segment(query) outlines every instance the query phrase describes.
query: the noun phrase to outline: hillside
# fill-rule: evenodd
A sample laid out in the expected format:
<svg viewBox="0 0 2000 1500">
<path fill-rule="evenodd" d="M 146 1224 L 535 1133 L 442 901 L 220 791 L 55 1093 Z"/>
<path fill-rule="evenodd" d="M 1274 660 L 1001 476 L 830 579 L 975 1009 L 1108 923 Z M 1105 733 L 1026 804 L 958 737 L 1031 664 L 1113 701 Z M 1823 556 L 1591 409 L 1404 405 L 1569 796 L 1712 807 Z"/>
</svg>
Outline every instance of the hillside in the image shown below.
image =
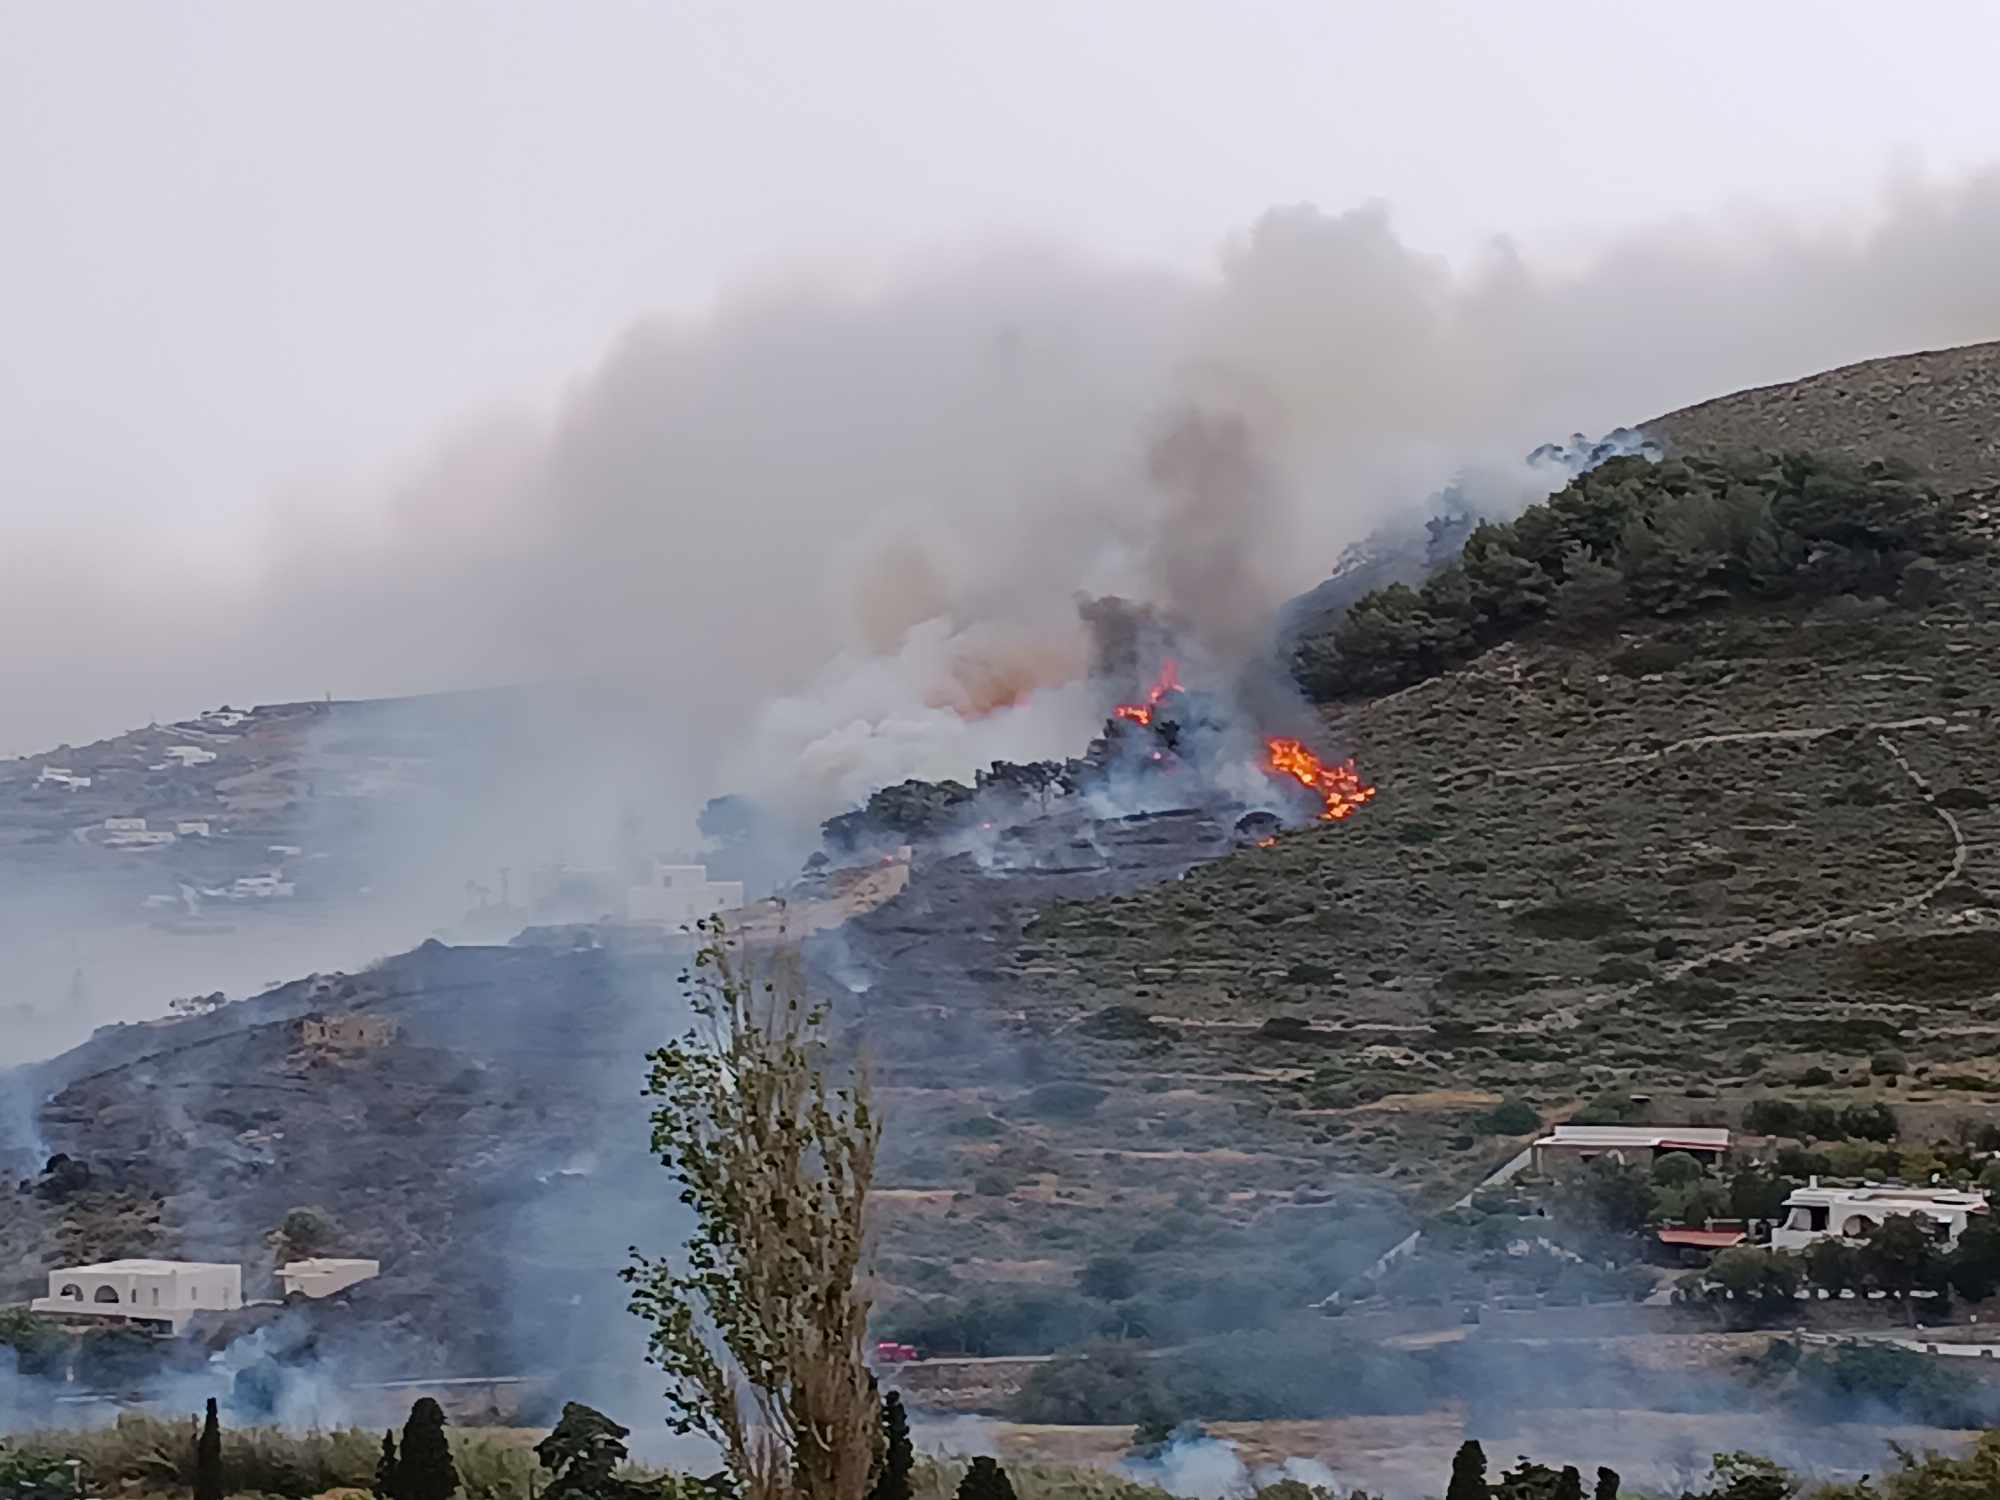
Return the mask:
<svg viewBox="0 0 2000 1500">
<path fill-rule="evenodd" d="M 873 1053 L 889 1120 L 881 1193 L 884 1330 L 938 1350 L 1035 1351 L 1120 1331 L 1170 1339 L 1290 1318 L 1514 1151 L 1491 1112 L 1509 1098 L 1552 1118 L 1607 1094 L 1647 1096 L 1656 1119 L 1734 1122 L 1750 1098 L 1892 1104 L 1907 1142 L 1929 1141 L 2000 1098 L 2000 563 L 1992 498 L 1975 489 L 1945 506 L 1956 548 L 1900 592 L 1725 601 L 1583 633 L 1534 623 L 1409 687 L 1325 706 L 1322 740 L 1354 755 L 1379 795 L 1353 817 L 1261 842 L 1210 810 L 1104 820 L 1074 809 L 998 831 L 982 855 L 920 848 L 906 889 L 808 948 L 847 1039 Z M 40 1259 L 142 1241 L 269 1265 L 263 1236 L 291 1206 L 322 1206 L 344 1230 L 343 1249 L 384 1258 L 380 1297 L 415 1299 L 404 1325 L 442 1367 L 548 1355 L 562 1298 L 587 1296 L 567 1331 L 600 1350 L 618 1322 L 610 1262 L 670 1221 L 633 1098 L 643 1047 L 672 1026 L 679 957 L 567 931 L 509 949 L 428 947 L 363 975 L 304 983 L 172 1027 L 112 1031 L 35 1078 L 43 1143 L 91 1163 L 99 1181 L 71 1202 L 27 1193 L 5 1231 L 18 1293 Z M 1787 402 L 1813 441 L 1864 446 L 1880 428 L 1830 377 L 1713 402 L 1661 420 L 1673 443 L 1728 445 Z M 1871 365 L 1868 390 L 1942 389 L 1944 461 L 1963 477 L 1980 451 L 1957 414 L 1984 391 L 1992 350 L 1966 352 L 1952 384 L 1927 355 Z M 394 1018 L 396 1039 L 353 1056 L 302 1052 L 288 1023 L 313 1007 Z M 459 1291 L 498 1299 L 504 1319 L 447 1316 Z"/>
<path fill-rule="evenodd" d="M 1734 393 L 1675 411 L 1643 424 L 1645 431 L 1677 451 L 1717 453 L 1753 449 L 1807 450 L 1859 459 L 1886 458 L 1910 463 L 1946 490 L 2000 485 L 2000 341 L 1860 362 L 1785 383 Z"/>
</svg>

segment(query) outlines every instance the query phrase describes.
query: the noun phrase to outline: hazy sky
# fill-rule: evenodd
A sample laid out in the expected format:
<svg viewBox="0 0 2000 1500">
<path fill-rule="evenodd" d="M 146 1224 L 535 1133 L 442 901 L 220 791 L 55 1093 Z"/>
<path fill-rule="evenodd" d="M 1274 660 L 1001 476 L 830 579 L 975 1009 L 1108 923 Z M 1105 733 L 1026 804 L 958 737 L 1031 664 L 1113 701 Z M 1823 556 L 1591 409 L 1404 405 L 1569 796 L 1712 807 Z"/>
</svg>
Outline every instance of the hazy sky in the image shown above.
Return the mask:
<svg viewBox="0 0 2000 1500">
<path fill-rule="evenodd" d="M 2000 11 L 1983 4 L 1333 3 L 1329 0 L 688 3 L 107 4 L 4 0 L 0 54 L 0 589 L 83 568 L 111 595 L 150 577 L 134 621 L 0 613 L 12 638 L 0 646 L 0 753 L 83 736 L 245 692 L 282 693 L 282 670 L 187 667 L 153 693 L 110 626 L 208 640 L 231 579 L 268 567 L 307 514 L 338 530 L 348 503 L 499 402 L 543 409 L 591 378 L 635 319 L 654 311 L 694 318 L 747 287 L 890 283 L 978 245 L 1046 245 L 1115 269 L 1212 276 L 1224 245 L 1271 207 L 1311 201 L 1332 214 L 1384 199 L 1401 244 L 1463 265 L 1502 232 L 1546 266 L 1580 264 L 1643 225 L 1859 222 L 1899 173 L 1952 180 L 2000 151 Z M 22 638 L 44 620 L 82 642 L 50 657 Z M 339 692 L 409 687 L 357 668 Z"/>
</svg>

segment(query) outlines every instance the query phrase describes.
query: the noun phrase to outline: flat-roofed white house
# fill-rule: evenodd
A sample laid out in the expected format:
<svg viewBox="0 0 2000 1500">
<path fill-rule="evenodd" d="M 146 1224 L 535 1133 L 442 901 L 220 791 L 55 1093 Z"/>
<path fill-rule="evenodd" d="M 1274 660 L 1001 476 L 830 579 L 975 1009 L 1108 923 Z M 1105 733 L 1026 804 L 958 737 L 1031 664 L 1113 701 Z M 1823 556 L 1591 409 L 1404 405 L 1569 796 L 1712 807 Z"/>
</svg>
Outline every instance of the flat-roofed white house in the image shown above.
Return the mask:
<svg viewBox="0 0 2000 1500">
<path fill-rule="evenodd" d="M 1538 1175 L 1565 1164 L 1585 1163 L 1603 1157 L 1621 1164 L 1649 1165 L 1661 1156 L 1675 1151 L 1687 1154 L 1708 1165 L 1718 1164 L 1730 1149 L 1730 1131 L 1722 1128 L 1669 1125 L 1626 1126 L 1560 1125 L 1533 1143 L 1533 1166 Z"/>
<path fill-rule="evenodd" d="M 709 881 L 705 865 L 677 865 L 655 862 L 649 882 L 627 888 L 627 918 L 636 923 L 659 924 L 679 928 L 724 911 L 738 910 L 744 905 L 745 889 L 743 882 Z"/>
<path fill-rule="evenodd" d="M 1914 1216 L 1929 1223 L 1934 1237 L 1943 1245 L 1955 1244 L 1969 1224 L 1990 1213 L 1986 1191 L 1886 1184 L 1822 1185 L 1815 1177 L 1804 1187 L 1796 1189 L 1785 1199 L 1785 1216 L 1773 1229 L 1771 1242 L 1774 1249 L 1800 1250 L 1819 1239 L 1831 1237 L 1863 1238 L 1888 1218 L 1897 1215 Z"/>
<path fill-rule="evenodd" d="M 285 1296 L 301 1295 L 310 1298 L 326 1297 L 379 1275 L 379 1262 L 372 1259 L 315 1257 L 286 1263 L 278 1269 L 277 1274 Z"/>
<path fill-rule="evenodd" d="M 32 1300 L 31 1311 L 54 1316 L 118 1322 L 179 1333 L 198 1312 L 236 1310 L 243 1306 L 240 1265 L 146 1259 L 126 1259 L 50 1271 L 48 1296 Z"/>
</svg>

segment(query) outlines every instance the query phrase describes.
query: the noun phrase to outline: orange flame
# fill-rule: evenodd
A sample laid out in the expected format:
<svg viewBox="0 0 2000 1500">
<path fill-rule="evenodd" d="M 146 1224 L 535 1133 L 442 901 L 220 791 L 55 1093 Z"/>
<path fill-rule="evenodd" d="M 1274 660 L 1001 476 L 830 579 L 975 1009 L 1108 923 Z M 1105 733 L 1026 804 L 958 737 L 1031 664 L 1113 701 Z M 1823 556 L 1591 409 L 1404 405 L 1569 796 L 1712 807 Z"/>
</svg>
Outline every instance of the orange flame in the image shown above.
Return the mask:
<svg viewBox="0 0 2000 1500">
<path fill-rule="evenodd" d="M 1113 711 L 1115 717 L 1146 726 L 1151 724 L 1157 705 L 1167 693 L 1180 691 L 1182 686 L 1178 676 L 1178 666 L 1176 661 L 1169 659 L 1164 661 L 1158 678 L 1149 691 L 1145 703 L 1118 705 Z"/>
<path fill-rule="evenodd" d="M 1267 741 L 1267 769 L 1273 774 L 1290 776 L 1319 795 L 1324 803 L 1320 818 L 1325 821 L 1340 821 L 1349 817 L 1376 795 L 1376 788 L 1363 782 L 1352 760 L 1330 766 L 1324 763 L 1298 740 L 1273 738 Z"/>
</svg>

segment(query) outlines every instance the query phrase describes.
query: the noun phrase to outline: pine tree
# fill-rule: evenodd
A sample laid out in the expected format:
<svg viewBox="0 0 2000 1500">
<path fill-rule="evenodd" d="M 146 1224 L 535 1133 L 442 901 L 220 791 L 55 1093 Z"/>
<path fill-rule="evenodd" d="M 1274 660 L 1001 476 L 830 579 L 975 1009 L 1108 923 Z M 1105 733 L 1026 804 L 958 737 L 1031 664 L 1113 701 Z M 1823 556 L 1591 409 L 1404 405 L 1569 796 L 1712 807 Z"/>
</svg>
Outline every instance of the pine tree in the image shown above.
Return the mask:
<svg viewBox="0 0 2000 1500">
<path fill-rule="evenodd" d="M 957 1488 L 957 1500 L 1016 1500 L 1014 1489 L 1003 1468 L 991 1456 L 980 1456 L 973 1459 L 970 1467 Z"/>
<path fill-rule="evenodd" d="M 1621 1480 L 1616 1470 L 1599 1466 L 1593 1500 L 1618 1500 Z"/>
<path fill-rule="evenodd" d="M 1554 1492 L 1554 1500 L 1583 1500 L 1581 1472 L 1573 1466 L 1565 1465 L 1561 1471 Z"/>
<path fill-rule="evenodd" d="M 207 1400 L 204 1422 L 196 1444 L 193 1492 L 195 1500 L 223 1500 L 224 1486 L 217 1401 L 212 1397 Z"/>
<path fill-rule="evenodd" d="M 907 1414 L 899 1393 L 891 1390 L 883 1399 L 881 1413 L 884 1443 L 881 1469 L 870 1492 L 869 1500 L 911 1500 L 914 1453 Z"/>
<path fill-rule="evenodd" d="M 397 1500 L 399 1467 L 393 1430 L 387 1430 L 384 1435 L 371 1489 L 377 1500 Z"/>
<path fill-rule="evenodd" d="M 445 1415 L 435 1399 L 425 1396 L 414 1404 L 403 1432 L 400 1459 L 397 1469 L 397 1500 L 448 1500 L 459 1488 L 459 1478 L 445 1432 Z"/>
<path fill-rule="evenodd" d="M 1467 1440 L 1461 1444 L 1454 1457 L 1451 1476 L 1446 1494 L 1446 1500 L 1488 1500 L 1489 1491 L 1486 1479 L 1487 1459 L 1480 1444 L 1475 1440 Z"/>
</svg>

